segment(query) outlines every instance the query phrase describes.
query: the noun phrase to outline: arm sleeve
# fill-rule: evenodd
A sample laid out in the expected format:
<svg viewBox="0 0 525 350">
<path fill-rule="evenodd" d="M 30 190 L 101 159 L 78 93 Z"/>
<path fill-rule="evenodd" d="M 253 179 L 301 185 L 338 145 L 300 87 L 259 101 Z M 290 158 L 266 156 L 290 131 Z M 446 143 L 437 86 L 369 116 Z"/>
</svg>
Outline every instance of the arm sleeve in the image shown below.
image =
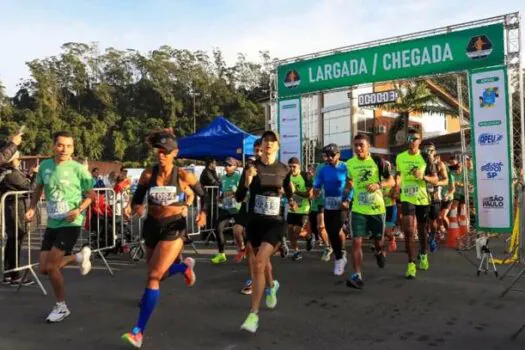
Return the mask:
<svg viewBox="0 0 525 350">
<path fill-rule="evenodd" d="M 321 168 L 316 174 L 316 175 L 313 181 L 313 186 L 315 189 L 319 189 L 321 188 L 323 183 L 322 178 L 322 173 L 323 175 L 322 169 L 324 168 Z"/>
<path fill-rule="evenodd" d="M 200 199 L 201 207 L 201 211 L 208 212 L 208 202 L 207 197 L 208 197 L 206 192 L 203 188 L 199 182 L 195 182 L 195 183 L 190 185 L 190 187 L 194 192 Z"/>
<path fill-rule="evenodd" d="M 311 176 L 305 172 L 304 171 L 302 175 L 305 180 L 305 185 L 307 189 L 311 189 L 313 185 L 313 181 L 312 176 Z"/>
<path fill-rule="evenodd" d="M 289 173 L 288 172 L 285 178 L 284 177 L 283 186 L 287 198 L 290 200 L 293 198 L 293 192 L 291 186 L 291 174 Z"/>
<path fill-rule="evenodd" d="M 245 185 L 246 176 L 245 171 L 244 169 L 243 171 L 239 181 L 238 187 L 235 194 L 235 198 L 237 202 L 241 202 L 245 199 L 248 189 Z"/>
</svg>

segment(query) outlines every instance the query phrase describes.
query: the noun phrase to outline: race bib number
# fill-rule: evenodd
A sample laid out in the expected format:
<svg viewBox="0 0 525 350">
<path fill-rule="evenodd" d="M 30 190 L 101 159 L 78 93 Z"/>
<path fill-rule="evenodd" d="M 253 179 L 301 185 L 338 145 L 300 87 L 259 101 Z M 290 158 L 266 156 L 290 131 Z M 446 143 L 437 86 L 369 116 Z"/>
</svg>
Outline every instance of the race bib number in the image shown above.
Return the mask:
<svg viewBox="0 0 525 350">
<path fill-rule="evenodd" d="M 403 193 L 408 197 L 413 197 L 417 195 L 419 188 L 418 186 L 407 186 L 407 187 L 403 189 Z"/>
<path fill-rule="evenodd" d="M 305 198 L 295 195 L 293 196 L 295 203 L 296 201 L 297 206 L 301 207 L 303 203 L 303 199 Z"/>
<path fill-rule="evenodd" d="M 149 195 L 153 203 L 161 206 L 165 206 L 177 203 L 182 200 L 177 193 L 177 186 L 157 186 L 150 188 Z"/>
<path fill-rule="evenodd" d="M 231 209 L 236 207 L 237 203 L 237 202 L 234 197 L 225 197 L 223 200 L 223 208 L 226 209 Z"/>
<path fill-rule="evenodd" d="M 47 209 L 48 217 L 52 219 L 55 219 L 60 220 L 64 219 L 69 211 L 69 206 L 67 202 L 65 201 L 48 201 L 47 204 Z"/>
<path fill-rule="evenodd" d="M 371 205 L 375 203 L 375 193 L 373 193 L 363 192 L 358 195 L 358 201 L 359 205 Z"/>
<path fill-rule="evenodd" d="M 281 201 L 280 197 L 271 197 L 260 195 L 255 195 L 255 201 L 254 212 L 257 214 L 271 216 L 278 216 L 280 213 L 280 205 Z"/>
<path fill-rule="evenodd" d="M 325 209 L 328 210 L 338 210 L 341 208 L 342 200 L 341 198 L 337 197 L 326 197 L 325 200 Z"/>
</svg>

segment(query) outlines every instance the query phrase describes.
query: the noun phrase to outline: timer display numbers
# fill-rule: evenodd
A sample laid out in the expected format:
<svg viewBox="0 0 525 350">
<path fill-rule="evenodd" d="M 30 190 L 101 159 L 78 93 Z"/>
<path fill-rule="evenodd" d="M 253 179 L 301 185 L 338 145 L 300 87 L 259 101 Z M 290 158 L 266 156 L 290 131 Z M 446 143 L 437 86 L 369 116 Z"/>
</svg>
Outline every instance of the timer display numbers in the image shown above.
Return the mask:
<svg viewBox="0 0 525 350">
<path fill-rule="evenodd" d="M 382 104 L 396 102 L 399 96 L 398 92 L 395 90 L 387 90 L 389 91 L 375 92 L 358 95 L 358 105 L 359 107 L 379 105 Z"/>
</svg>

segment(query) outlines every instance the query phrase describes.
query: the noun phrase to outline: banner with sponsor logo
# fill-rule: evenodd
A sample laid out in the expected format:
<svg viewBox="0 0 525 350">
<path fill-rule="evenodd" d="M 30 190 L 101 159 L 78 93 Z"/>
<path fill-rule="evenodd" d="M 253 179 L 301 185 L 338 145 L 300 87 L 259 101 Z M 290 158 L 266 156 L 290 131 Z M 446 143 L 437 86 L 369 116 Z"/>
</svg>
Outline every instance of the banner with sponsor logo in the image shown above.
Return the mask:
<svg viewBox="0 0 525 350">
<path fill-rule="evenodd" d="M 512 176 L 511 150 L 509 110 L 507 87 L 507 71 L 504 66 L 488 68 L 470 71 L 470 92 L 471 98 L 470 105 L 471 115 L 470 119 L 475 171 L 475 189 L 477 228 L 480 230 L 496 232 L 512 232 L 513 217 Z"/>
<path fill-rule="evenodd" d="M 360 84 L 409 78 L 434 74 L 455 72 L 504 64 L 504 31 L 502 23 L 474 28 L 383 45 L 299 61 L 277 67 L 278 84 L 277 89 L 279 98 Z"/>
<path fill-rule="evenodd" d="M 280 153 L 279 155 L 280 161 L 286 164 L 291 157 L 297 157 L 302 163 L 302 133 L 301 110 L 301 98 L 294 98 L 296 99 L 279 100 L 278 117 L 278 126 L 280 137 Z"/>
</svg>

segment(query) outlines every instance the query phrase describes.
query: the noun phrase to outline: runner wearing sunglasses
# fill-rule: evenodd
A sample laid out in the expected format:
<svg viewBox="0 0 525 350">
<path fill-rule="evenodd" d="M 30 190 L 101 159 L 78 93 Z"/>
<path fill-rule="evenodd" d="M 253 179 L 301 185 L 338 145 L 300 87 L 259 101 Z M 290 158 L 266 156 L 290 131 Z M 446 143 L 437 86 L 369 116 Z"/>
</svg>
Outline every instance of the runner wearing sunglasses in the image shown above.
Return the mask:
<svg viewBox="0 0 525 350">
<path fill-rule="evenodd" d="M 420 252 L 419 257 L 421 270 L 428 270 L 429 264 L 427 253 L 428 245 L 426 230 L 428 216 L 430 207 L 430 197 L 427 191 L 427 183 L 437 184 L 438 179 L 434 165 L 425 154 L 422 154 L 419 148 L 421 141 L 421 137 L 418 132 L 411 130 L 408 136 L 408 150 L 396 156 L 396 167 L 397 171 L 396 180 L 396 186 L 400 186 L 401 192 L 400 198 L 402 205 L 402 226 L 407 247 L 408 259 L 408 264 L 405 276 L 408 280 L 416 277 L 416 253 L 415 230 L 417 223 L 417 229 L 420 245 Z"/>
</svg>

